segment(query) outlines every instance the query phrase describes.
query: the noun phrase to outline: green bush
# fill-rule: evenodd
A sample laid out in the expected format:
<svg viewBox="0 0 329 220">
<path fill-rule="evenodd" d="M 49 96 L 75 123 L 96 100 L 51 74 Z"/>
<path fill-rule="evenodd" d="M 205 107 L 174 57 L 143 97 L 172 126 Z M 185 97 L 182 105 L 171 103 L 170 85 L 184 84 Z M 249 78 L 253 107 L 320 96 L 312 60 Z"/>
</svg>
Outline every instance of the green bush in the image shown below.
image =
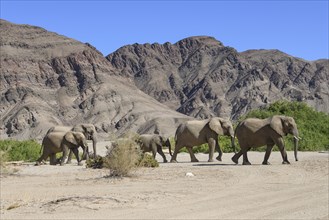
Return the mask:
<svg viewBox="0 0 329 220">
<path fill-rule="evenodd" d="M 34 140 L 21 141 L 13 140 L 1 140 L 0 143 L 0 151 L 5 151 L 9 162 L 10 161 L 22 161 L 20 160 L 27 161 L 34 161 L 39 158 L 40 154 L 41 145 Z"/>
<path fill-rule="evenodd" d="M 300 102 L 277 101 L 266 108 L 262 109 L 253 110 L 248 113 L 240 118 L 239 121 L 248 118 L 259 118 L 263 119 L 275 115 L 283 115 L 290 116 L 294 118 L 298 127 L 299 135 L 302 138 L 299 142 L 298 150 L 305 151 L 312 151 L 329 150 L 329 115 L 322 112 L 318 112 L 304 103 Z M 293 138 L 290 134 L 284 138 L 287 151 L 288 150 L 293 150 Z M 259 148 L 263 150 L 266 148 Z M 273 148 L 277 150 L 277 147 Z"/>
<path fill-rule="evenodd" d="M 153 156 L 145 153 L 146 154 L 141 154 L 141 155 L 137 163 L 138 165 L 138 167 L 159 167 L 159 165 L 158 161 L 153 158 Z"/>
</svg>

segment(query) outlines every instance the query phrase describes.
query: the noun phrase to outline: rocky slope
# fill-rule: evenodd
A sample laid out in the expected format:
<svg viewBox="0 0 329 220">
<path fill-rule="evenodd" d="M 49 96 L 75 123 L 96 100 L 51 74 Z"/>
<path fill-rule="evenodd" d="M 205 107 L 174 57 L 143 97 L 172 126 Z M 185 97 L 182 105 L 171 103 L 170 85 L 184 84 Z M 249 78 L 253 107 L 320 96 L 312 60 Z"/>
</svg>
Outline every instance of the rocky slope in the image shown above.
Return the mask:
<svg viewBox="0 0 329 220">
<path fill-rule="evenodd" d="M 174 44 L 167 43 L 163 44 L 135 44 L 125 46 L 106 57 L 110 62 L 113 68 L 121 75 L 130 78 L 138 88 L 174 109 L 182 113 L 199 118 L 205 118 L 215 115 L 236 119 L 243 114 L 251 109 L 260 107 L 281 99 L 306 102 L 320 111 L 329 112 L 329 86 L 328 60 L 320 60 L 312 62 L 293 57 L 277 50 L 251 50 L 239 53 L 233 48 L 225 46 L 214 38 L 205 36 L 185 38 Z"/>
<path fill-rule="evenodd" d="M 157 129 L 164 134 L 172 135 L 178 123 L 182 120 L 186 120 L 188 117 L 170 109 L 166 106 L 161 104 L 149 96 L 142 92 L 125 78 L 115 75 L 115 71 L 101 53 L 90 45 L 47 31 L 41 28 L 27 25 L 16 25 L 1 19 L 0 23 L 1 39 L 1 50 L 0 91 L 1 95 L 0 104 L 1 139 L 11 137 L 21 139 L 35 138 L 41 139 L 50 126 L 58 124 L 70 125 L 78 123 L 94 123 L 103 138 L 107 138 L 131 132 L 145 133 L 152 132 Z"/>
<path fill-rule="evenodd" d="M 239 53 L 234 48 L 228 47 L 212 37 L 203 36 L 186 38 L 174 44 L 136 44 L 124 46 L 105 58 L 97 49 L 92 46 L 40 28 L 28 25 L 18 25 L 0 19 L 1 42 L 0 97 L 0 138 L 11 137 L 21 139 L 34 138 L 41 139 L 49 127 L 58 124 L 70 125 L 78 123 L 94 123 L 102 138 L 109 138 L 130 132 L 151 133 L 157 130 L 167 135 L 173 135 L 178 123 L 191 118 L 206 118 L 214 115 L 235 119 L 251 109 L 260 107 L 281 99 L 303 101 L 321 111 L 329 112 L 329 83 L 328 60 L 308 61 L 293 57 L 276 50 L 251 50 Z"/>
</svg>

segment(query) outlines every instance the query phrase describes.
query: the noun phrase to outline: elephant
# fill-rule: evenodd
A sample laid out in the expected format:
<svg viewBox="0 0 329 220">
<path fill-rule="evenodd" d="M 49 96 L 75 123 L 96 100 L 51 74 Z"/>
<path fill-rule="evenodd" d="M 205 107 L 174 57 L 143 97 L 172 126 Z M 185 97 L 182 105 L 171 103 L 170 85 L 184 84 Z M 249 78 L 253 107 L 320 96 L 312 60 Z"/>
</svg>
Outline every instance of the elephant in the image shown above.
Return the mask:
<svg viewBox="0 0 329 220">
<path fill-rule="evenodd" d="M 294 150 L 295 160 L 298 161 L 297 155 L 298 141 L 299 139 L 297 126 L 294 119 L 291 117 L 286 116 L 274 115 L 274 116 L 264 119 L 251 118 L 241 121 L 236 128 L 235 132 L 235 136 L 236 136 L 240 145 L 241 150 L 232 157 L 232 161 L 237 164 L 240 156 L 243 155 L 243 165 L 250 165 L 247 155 L 247 151 L 254 147 L 254 148 L 263 146 L 267 144 L 267 147 L 263 163 L 261 164 L 265 165 L 269 165 L 268 160 L 274 145 L 278 146 L 282 156 L 283 160 L 282 164 L 291 164 L 288 160 L 286 151 L 285 149 L 283 137 L 291 133 L 294 137 Z"/>
<path fill-rule="evenodd" d="M 153 157 L 155 159 L 157 151 L 162 157 L 164 163 L 167 163 L 167 160 L 162 150 L 162 146 L 168 146 L 169 143 L 170 145 L 169 139 L 166 139 L 161 136 L 162 135 L 156 134 L 144 134 L 140 135 L 138 140 L 137 141 L 140 146 L 143 153 L 152 151 Z"/>
<path fill-rule="evenodd" d="M 65 132 L 69 131 L 82 132 L 85 136 L 87 140 L 92 140 L 93 142 L 93 152 L 94 158 L 96 158 L 97 152 L 96 153 L 97 133 L 95 127 L 93 124 L 78 124 L 72 127 L 68 126 L 55 126 L 50 128 L 47 132 L 48 135 L 51 132 Z M 72 155 L 72 151 L 71 150 L 68 159 L 68 163 L 70 163 Z M 89 152 L 87 147 L 87 154 Z"/>
<path fill-rule="evenodd" d="M 232 124 L 230 121 L 219 117 L 212 117 L 214 118 L 203 120 L 191 120 L 180 124 L 177 129 L 175 135 L 175 143 L 176 141 L 175 149 L 173 155 L 171 152 L 171 146 L 169 149 L 170 155 L 172 155 L 171 162 L 177 162 L 176 159 L 178 153 L 181 148 L 185 146 L 189 153 L 191 158 L 191 162 L 198 162 L 198 160 L 195 156 L 192 150 L 192 146 L 197 146 L 208 142 L 209 148 L 209 158 L 208 162 L 213 162 L 213 157 L 215 148 L 219 154 L 216 158 L 217 160 L 222 161 L 222 151 L 219 144 L 218 139 L 218 135 L 225 135 L 231 137 L 231 144 L 235 153 L 234 139 L 234 132 Z"/>
<path fill-rule="evenodd" d="M 77 159 L 79 165 L 81 165 L 81 161 L 79 157 L 78 148 L 81 145 L 83 152 L 82 159 L 86 156 L 88 146 L 84 134 L 81 132 L 67 131 L 69 132 L 51 132 L 44 137 L 42 142 L 42 146 L 43 152 L 39 159 L 37 159 L 36 165 L 40 165 L 42 161 L 47 159 L 50 155 L 50 165 L 57 165 L 56 157 L 56 153 L 63 152 L 63 156 L 60 160 L 60 166 L 64 165 L 69 150 L 73 151 Z"/>
</svg>

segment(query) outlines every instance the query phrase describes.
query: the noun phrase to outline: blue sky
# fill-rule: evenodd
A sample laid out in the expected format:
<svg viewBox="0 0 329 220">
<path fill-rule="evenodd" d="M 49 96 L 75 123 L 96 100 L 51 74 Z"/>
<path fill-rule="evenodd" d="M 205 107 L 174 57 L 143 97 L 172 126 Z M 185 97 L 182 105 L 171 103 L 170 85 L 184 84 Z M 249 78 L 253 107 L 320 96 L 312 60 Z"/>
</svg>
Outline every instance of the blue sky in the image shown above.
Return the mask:
<svg viewBox="0 0 329 220">
<path fill-rule="evenodd" d="M 105 55 L 115 51 L 122 46 L 135 43 L 163 43 L 167 42 L 174 43 L 186 37 L 204 35 L 215 37 L 225 45 L 233 47 L 239 51 L 244 51 L 250 49 L 278 49 L 288 54 L 308 60 L 314 60 L 322 58 L 328 58 L 328 0 L 316 1 L 216 1 L 102 1 L 17 1 L 1 0 L 1 18 L 17 24 L 28 24 L 42 27 L 50 31 L 84 42 L 89 42 Z"/>
</svg>

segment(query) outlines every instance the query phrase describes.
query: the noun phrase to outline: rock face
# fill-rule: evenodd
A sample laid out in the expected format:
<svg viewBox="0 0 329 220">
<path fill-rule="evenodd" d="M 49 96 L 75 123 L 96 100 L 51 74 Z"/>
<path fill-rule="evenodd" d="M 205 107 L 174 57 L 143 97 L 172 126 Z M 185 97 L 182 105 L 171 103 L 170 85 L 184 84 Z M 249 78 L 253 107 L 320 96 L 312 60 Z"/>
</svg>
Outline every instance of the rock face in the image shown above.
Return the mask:
<svg viewBox="0 0 329 220">
<path fill-rule="evenodd" d="M 118 136 L 130 131 L 141 133 L 152 132 L 156 129 L 167 135 L 172 135 L 178 123 L 188 119 L 189 117 L 172 110 L 158 102 L 151 97 L 142 92 L 125 78 L 116 75 L 110 64 L 99 51 L 90 45 L 81 43 L 77 41 L 40 28 L 27 25 L 16 25 L 1 19 L 0 23 L 1 37 L 1 65 L 0 78 L 1 82 L 0 89 L 1 94 L 0 109 L 1 139 L 11 137 L 19 139 L 42 138 L 50 127 L 58 124 L 69 125 L 80 123 L 92 123 L 96 125 L 97 130 L 104 139 L 113 136 Z"/>
<path fill-rule="evenodd" d="M 203 36 L 187 38 L 176 43 L 132 45 L 128 45 L 105 57 L 91 45 L 80 42 L 34 26 L 13 24 L 0 19 L 1 45 L 0 96 L 0 139 L 11 137 L 18 139 L 36 138 L 41 139 L 50 127 L 57 124 L 70 125 L 81 123 L 93 123 L 102 138 L 109 138 L 130 132 L 151 133 L 156 130 L 168 136 L 173 135 L 179 122 L 193 118 L 206 118 L 212 116 L 219 116 L 235 119 L 251 109 L 260 107 L 281 99 L 303 101 L 321 111 L 329 112 L 329 87 L 328 60 L 308 61 L 293 57 L 276 50 L 252 50 L 239 53 L 233 48 L 225 46 L 214 38 Z"/>
<path fill-rule="evenodd" d="M 319 111 L 329 112 L 329 87 L 328 60 L 308 61 L 293 57 L 277 50 L 251 50 L 239 53 L 234 48 L 226 47 L 220 42 L 211 37 L 199 36 L 184 39 L 174 44 L 166 43 L 162 45 L 158 44 L 137 44 L 125 46 L 106 57 L 110 62 L 112 66 L 120 75 L 130 78 L 138 88 L 168 106 L 184 114 L 199 118 L 207 118 L 214 115 L 235 119 L 252 109 L 267 105 L 272 102 L 283 99 L 288 100 L 305 102 Z"/>
</svg>

